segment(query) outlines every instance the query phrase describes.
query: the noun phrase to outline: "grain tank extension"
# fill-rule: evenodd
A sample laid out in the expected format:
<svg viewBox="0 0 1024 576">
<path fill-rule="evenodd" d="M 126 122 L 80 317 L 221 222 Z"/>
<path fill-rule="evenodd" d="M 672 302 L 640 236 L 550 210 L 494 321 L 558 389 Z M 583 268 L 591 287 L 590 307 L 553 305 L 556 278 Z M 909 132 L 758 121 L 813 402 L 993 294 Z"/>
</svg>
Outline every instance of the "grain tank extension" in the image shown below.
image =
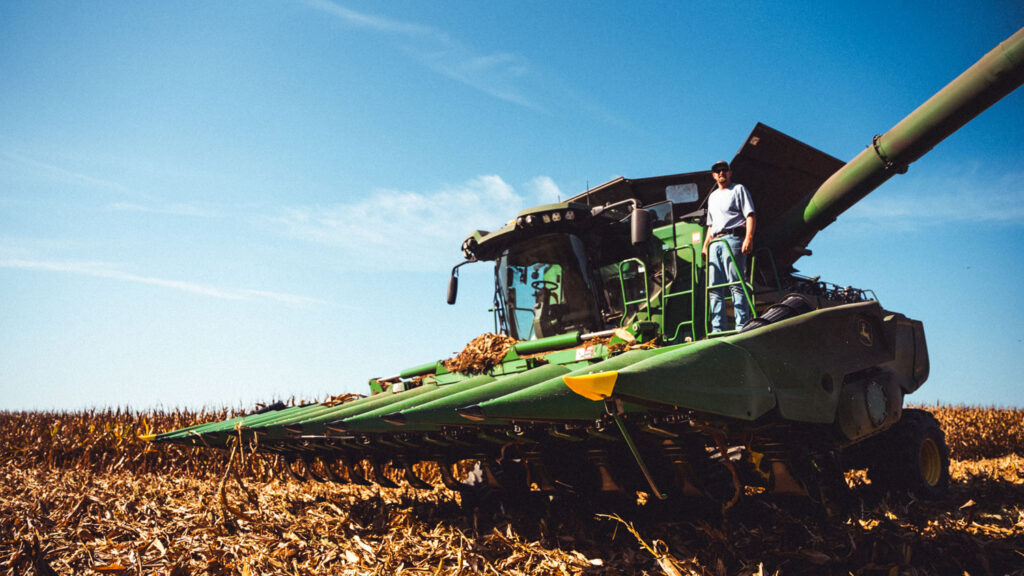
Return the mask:
<svg viewBox="0 0 1024 576">
<path fill-rule="evenodd" d="M 235 442 L 279 457 L 296 478 L 391 485 L 400 477 L 417 488 L 431 489 L 412 467 L 421 462 L 437 462 L 444 485 L 467 494 L 474 490 L 456 478 L 467 463 L 478 463 L 483 485 L 512 497 L 530 492 L 566 492 L 586 495 L 647 493 L 656 498 L 707 497 L 731 506 L 747 486 L 826 500 L 845 489 L 843 470 L 866 467 L 873 482 L 928 498 L 942 496 L 948 483 L 948 451 L 941 428 L 927 412 L 903 408 L 905 398 L 927 381 L 929 364 L 923 323 L 884 308 L 871 291 L 833 285 L 798 274 L 794 263 L 810 254 L 806 244 L 841 213 L 1024 82 L 1024 33 L 1021 29 L 846 164 L 759 123 L 731 162 L 735 179 L 751 189 L 759 214 L 755 250 L 742 286 L 754 303 L 754 319 L 740 331 L 709 334 L 707 267 L 700 250 L 705 237 L 705 202 L 715 184 L 709 171 L 636 179 L 617 178 L 560 203 L 525 209 L 499 230 L 473 232 L 461 246 L 466 260 L 454 268 L 447 298 L 455 303 L 459 267 L 494 265 L 496 334 L 481 335 L 456 358 L 429 362 L 372 381 L 370 395 L 299 406 L 274 405 L 257 413 L 156 435 L 152 440 L 229 449 Z"/>
</svg>

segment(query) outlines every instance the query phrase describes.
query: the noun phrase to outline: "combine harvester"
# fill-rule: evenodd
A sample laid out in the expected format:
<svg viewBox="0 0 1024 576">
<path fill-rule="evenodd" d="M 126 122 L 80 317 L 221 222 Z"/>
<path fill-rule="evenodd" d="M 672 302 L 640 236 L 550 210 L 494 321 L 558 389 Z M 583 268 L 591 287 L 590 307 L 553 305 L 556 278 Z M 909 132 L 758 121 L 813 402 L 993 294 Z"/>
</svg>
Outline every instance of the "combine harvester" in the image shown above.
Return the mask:
<svg viewBox="0 0 1024 576">
<path fill-rule="evenodd" d="M 468 495 L 482 485 L 511 497 L 529 492 L 564 492 L 584 495 L 648 493 L 651 497 L 708 496 L 730 507 L 750 485 L 775 494 L 801 494 L 819 501 L 845 489 L 844 470 L 867 467 L 872 482 L 927 498 L 942 497 L 949 483 L 948 450 L 939 424 L 928 412 L 903 408 L 904 398 L 924 384 L 930 368 L 922 323 L 885 309 L 870 291 L 836 286 L 798 275 L 793 267 L 811 239 L 841 213 L 1024 82 L 1024 28 L 1005 41 L 846 164 L 764 125 L 758 123 L 731 163 L 735 177 L 752 191 L 757 211 L 756 251 L 742 287 L 755 303 L 755 318 L 739 332 L 709 333 L 707 269 L 700 250 L 706 234 L 703 205 L 714 184 L 710 171 L 637 179 L 618 178 L 561 203 L 526 209 L 497 232 L 473 232 L 461 245 L 466 259 L 453 269 L 447 301 L 455 303 L 459 266 L 480 262 L 495 263 L 495 334 L 481 336 L 455 359 L 430 362 L 369 383 L 373 394 L 352 400 L 285 407 L 279 404 L 253 414 L 156 435 L 154 441 L 224 449 L 236 444 L 278 456 L 296 478 L 396 485 L 384 469 L 404 470 L 405 481 L 418 488 L 433 488 L 414 473 L 414 463 L 437 462 L 445 486 Z M 454 471 L 477 463 L 477 487 L 457 481 Z"/>
</svg>

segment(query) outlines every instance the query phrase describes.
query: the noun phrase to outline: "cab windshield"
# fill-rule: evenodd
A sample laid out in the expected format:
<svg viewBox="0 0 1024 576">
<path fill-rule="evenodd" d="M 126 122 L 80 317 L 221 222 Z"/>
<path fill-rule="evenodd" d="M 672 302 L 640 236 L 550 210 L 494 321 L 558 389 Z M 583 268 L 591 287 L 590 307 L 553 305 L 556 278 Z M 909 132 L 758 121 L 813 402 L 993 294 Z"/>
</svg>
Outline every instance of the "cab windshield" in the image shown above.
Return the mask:
<svg viewBox="0 0 1024 576">
<path fill-rule="evenodd" d="M 498 261 L 497 272 L 497 286 L 504 309 L 510 336 L 519 340 L 535 339 L 576 331 L 587 332 L 599 329 L 599 318 L 595 304 L 594 291 L 589 278 L 583 244 L 576 236 L 559 234 L 538 237 L 504 251 Z"/>
</svg>

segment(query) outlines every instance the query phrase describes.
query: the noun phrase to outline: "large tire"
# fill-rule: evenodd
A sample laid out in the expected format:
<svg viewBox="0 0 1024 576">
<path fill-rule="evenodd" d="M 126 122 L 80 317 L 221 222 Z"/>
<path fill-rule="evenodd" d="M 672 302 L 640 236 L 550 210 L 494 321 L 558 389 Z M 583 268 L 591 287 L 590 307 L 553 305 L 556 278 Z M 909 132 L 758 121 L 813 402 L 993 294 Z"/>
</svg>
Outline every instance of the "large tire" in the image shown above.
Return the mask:
<svg viewBox="0 0 1024 576">
<path fill-rule="evenodd" d="M 874 455 L 874 462 L 868 470 L 873 484 L 879 483 L 884 490 L 904 490 L 923 500 L 935 500 L 943 498 L 947 493 L 950 481 L 949 468 L 949 452 L 944 433 L 935 417 L 930 412 L 916 409 L 905 409 L 900 421 L 884 434 L 877 446 L 886 447 Z"/>
</svg>

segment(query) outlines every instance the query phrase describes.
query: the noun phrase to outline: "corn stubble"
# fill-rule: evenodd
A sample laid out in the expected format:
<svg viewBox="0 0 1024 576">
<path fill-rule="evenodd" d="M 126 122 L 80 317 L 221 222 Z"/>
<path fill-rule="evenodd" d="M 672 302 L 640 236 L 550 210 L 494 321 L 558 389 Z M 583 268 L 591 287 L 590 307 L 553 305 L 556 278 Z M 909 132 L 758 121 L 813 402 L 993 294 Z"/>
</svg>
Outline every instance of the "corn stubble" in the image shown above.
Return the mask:
<svg viewBox="0 0 1024 576">
<path fill-rule="evenodd" d="M 461 509 L 457 494 L 441 488 L 430 491 L 297 482 L 277 475 L 277 462 L 257 454 L 220 452 L 165 444 L 155 449 L 137 436 L 230 417 L 228 411 L 161 411 L 1 412 L 0 422 L 0 574 L 23 575 L 79 574 L 237 575 L 302 574 L 503 574 L 520 575 L 575 574 L 763 575 L 770 574 L 1024 574 L 1024 410 L 930 406 L 944 428 L 952 454 L 953 487 L 944 501 L 929 503 L 884 494 L 868 485 L 863 472 L 847 474 L 855 498 L 844 512 L 830 517 L 811 504 L 753 496 L 723 516 L 696 503 L 683 503 L 668 511 L 655 500 L 633 510 L 604 510 L 601 504 L 539 499 L 531 506 Z M 439 484 L 437 471 L 421 464 L 419 473 Z"/>
</svg>

